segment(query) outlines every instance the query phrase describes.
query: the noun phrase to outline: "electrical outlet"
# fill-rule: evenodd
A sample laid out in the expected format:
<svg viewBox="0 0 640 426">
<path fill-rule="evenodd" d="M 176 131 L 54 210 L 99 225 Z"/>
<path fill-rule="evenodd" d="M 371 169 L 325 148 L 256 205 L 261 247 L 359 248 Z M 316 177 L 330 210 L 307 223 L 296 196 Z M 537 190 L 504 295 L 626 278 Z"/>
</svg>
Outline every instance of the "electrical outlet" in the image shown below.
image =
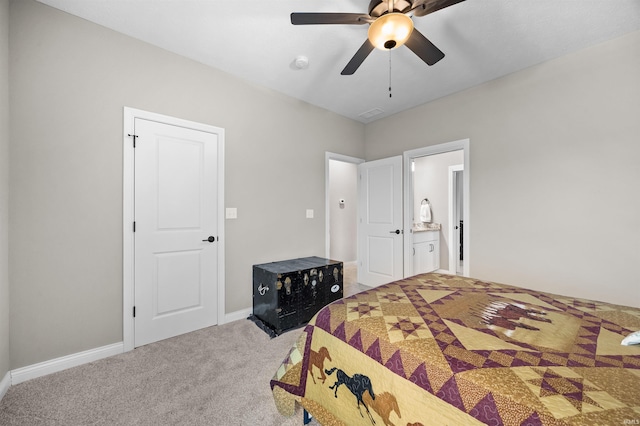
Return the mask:
<svg viewBox="0 0 640 426">
<path fill-rule="evenodd" d="M 306 218 L 314 218 L 314 210 L 312 209 L 307 209 L 306 212 Z"/>
</svg>

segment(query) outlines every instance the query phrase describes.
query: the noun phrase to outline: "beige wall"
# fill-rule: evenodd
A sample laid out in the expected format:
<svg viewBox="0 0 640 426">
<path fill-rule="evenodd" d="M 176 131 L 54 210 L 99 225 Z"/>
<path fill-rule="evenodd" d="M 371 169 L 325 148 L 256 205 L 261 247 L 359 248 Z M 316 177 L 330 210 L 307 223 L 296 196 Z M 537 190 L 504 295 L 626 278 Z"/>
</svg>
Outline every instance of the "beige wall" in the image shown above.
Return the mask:
<svg viewBox="0 0 640 426">
<path fill-rule="evenodd" d="M 9 356 L 9 292 L 8 269 L 8 199 L 9 185 L 8 181 L 9 175 L 8 169 L 9 165 L 8 157 L 9 145 L 9 104 L 8 83 L 9 67 L 8 63 L 9 29 L 9 0 L 0 0 L 0 381 L 10 369 Z"/>
<path fill-rule="evenodd" d="M 395 155 L 407 150 L 466 138 L 470 138 L 470 272 L 472 276 L 553 292 L 635 306 L 640 306 L 640 280 L 634 271 L 640 260 L 639 182 L 640 134 L 640 31 L 623 37 L 528 69 L 373 123 L 366 126 L 366 159 L 371 160 Z"/>
<path fill-rule="evenodd" d="M 11 369 L 122 341 L 122 113 L 126 106 L 218 126 L 226 129 L 225 205 L 238 208 L 238 219 L 226 221 L 226 312 L 252 308 L 252 264 L 294 257 L 325 254 L 324 180 L 324 151 L 359 157 L 364 156 L 364 125 L 274 92 L 248 84 L 226 74 L 29 0 L 10 2 L 11 137 L 10 274 L 12 316 L 11 329 Z M 315 219 L 305 219 L 305 209 L 315 209 Z"/>
</svg>

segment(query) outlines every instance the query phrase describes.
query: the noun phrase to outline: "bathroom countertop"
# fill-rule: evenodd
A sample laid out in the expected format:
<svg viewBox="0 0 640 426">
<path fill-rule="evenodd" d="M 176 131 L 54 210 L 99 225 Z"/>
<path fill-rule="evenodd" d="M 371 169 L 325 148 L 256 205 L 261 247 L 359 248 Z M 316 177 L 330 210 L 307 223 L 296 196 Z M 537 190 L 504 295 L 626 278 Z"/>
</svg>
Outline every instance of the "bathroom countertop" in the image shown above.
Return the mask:
<svg viewBox="0 0 640 426">
<path fill-rule="evenodd" d="M 441 230 L 441 224 L 439 223 L 415 223 L 412 228 L 413 232 L 433 231 L 437 231 Z"/>
</svg>

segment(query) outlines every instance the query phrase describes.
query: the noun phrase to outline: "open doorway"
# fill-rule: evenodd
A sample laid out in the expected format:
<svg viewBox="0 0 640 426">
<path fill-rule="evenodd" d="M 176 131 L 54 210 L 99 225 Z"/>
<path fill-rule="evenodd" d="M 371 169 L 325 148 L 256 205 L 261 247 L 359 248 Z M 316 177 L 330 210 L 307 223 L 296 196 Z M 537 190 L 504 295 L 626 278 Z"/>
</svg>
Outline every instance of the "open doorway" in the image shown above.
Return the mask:
<svg viewBox="0 0 640 426">
<path fill-rule="evenodd" d="M 327 152 L 325 158 L 325 257 L 343 262 L 344 270 L 344 295 L 348 296 L 362 290 L 357 281 L 357 176 L 358 164 L 364 163 L 363 159 Z"/>
<path fill-rule="evenodd" d="M 462 140 L 408 151 L 404 153 L 405 168 L 404 225 L 405 240 L 404 245 L 404 268 L 406 277 L 420 273 L 432 271 L 469 276 L 469 180 L 468 165 L 469 161 L 468 140 Z"/>
<path fill-rule="evenodd" d="M 357 166 L 365 161 L 358 158 L 327 152 L 325 156 L 326 197 L 325 204 L 326 212 L 325 216 L 326 220 L 326 240 L 325 249 L 327 258 L 341 261 L 347 266 L 356 264 L 357 256 Z"/>
</svg>

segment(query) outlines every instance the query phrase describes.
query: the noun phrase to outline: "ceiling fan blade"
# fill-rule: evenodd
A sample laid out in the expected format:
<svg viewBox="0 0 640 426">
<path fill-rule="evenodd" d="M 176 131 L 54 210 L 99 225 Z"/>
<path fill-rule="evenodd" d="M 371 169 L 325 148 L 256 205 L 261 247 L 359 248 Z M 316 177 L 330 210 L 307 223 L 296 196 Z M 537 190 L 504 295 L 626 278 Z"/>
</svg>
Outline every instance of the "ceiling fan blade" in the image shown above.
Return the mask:
<svg viewBox="0 0 640 426">
<path fill-rule="evenodd" d="M 424 35 L 414 28 L 409 38 L 404 44 L 426 63 L 430 66 L 433 65 L 443 58 L 444 58 L 445 54 L 426 38 Z"/>
<path fill-rule="evenodd" d="M 372 19 L 368 14 L 346 13 L 295 13 L 291 13 L 291 24 L 296 25 L 332 24 L 362 25 L 372 21 Z"/>
<path fill-rule="evenodd" d="M 414 5 L 411 10 L 414 16 L 424 16 L 456 4 L 466 0 L 418 0 L 412 4 Z"/>
<path fill-rule="evenodd" d="M 360 66 L 368 56 L 374 48 L 373 44 L 367 39 L 365 41 L 342 71 L 340 75 L 353 75 Z"/>
</svg>

